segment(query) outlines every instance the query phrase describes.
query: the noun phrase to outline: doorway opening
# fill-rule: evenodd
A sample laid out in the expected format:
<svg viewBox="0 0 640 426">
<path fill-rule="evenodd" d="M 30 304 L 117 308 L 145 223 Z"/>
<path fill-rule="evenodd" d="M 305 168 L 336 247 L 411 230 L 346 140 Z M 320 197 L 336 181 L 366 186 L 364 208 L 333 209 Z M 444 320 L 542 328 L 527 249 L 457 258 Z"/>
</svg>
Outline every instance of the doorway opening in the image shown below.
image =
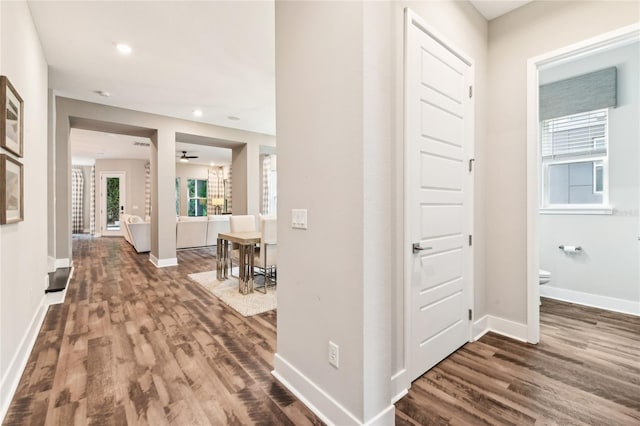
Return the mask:
<svg viewBox="0 0 640 426">
<path fill-rule="evenodd" d="M 527 65 L 527 276 L 528 342 L 537 343 L 540 337 L 539 310 L 540 294 L 559 299 L 639 315 L 637 282 L 640 278 L 638 238 L 640 234 L 640 223 L 637 212 L 640 205 L 640 177 L 637 166 L 640 156 L 637 145 L 639 131 L 637 125 L 638 99 L 640 93 L 638 48 L 640 40 L 640 25 L 633 25 L 530 59 Z M 628 271 L 617 278 L 612 277 L 626 265 Z M 613 272 L 611 265 L 622 262 Z"/>
</svg>

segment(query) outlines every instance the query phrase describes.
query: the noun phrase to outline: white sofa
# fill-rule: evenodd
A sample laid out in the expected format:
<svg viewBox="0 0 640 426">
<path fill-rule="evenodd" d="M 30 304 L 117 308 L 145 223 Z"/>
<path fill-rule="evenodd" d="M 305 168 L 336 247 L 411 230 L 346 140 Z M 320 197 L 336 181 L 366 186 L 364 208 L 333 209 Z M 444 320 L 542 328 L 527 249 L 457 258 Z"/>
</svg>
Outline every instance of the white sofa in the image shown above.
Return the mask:
<svg viewBox="0 0 640 426">
<path fill-rule="evenodd" d="M 230 215 L 213 215 L 209 217 L 207 229 L 207 236 L 206 245 L 210 246 L 217 245 L 217 238 L 219 233 L 225 233 L 230 231 Z"/>
<path fill-rule="evenodd" d="M 179 216 L 176 225 L 176 248 L 181 249 L 216 245 L 217 241 L 217 236 L 219 232 L 229 232 L 229 215 L 213 215 L 206 217 L 195 217 Z"/>
<path fill-rule="evenodd" d="M 150 250 L 150 222 L 144 220 L 138 216 L 126 214 L 121 214 L 120 218 L 120 222 L 123 226 L 123 232 L 125 240 L 131 244 L 138 253 L 149 252 Z"/>
</svg>

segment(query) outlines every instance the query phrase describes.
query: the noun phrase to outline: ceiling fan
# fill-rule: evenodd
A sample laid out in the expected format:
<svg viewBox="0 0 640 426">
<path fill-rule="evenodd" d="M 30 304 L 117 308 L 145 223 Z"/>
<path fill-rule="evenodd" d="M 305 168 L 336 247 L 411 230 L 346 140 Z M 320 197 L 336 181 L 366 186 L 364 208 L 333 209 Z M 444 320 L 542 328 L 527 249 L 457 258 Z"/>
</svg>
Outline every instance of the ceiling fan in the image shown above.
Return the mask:
<svg viewBox="0 0 640 426">
<path fill-rule="evenodd" d="M 190 158 L 191 159 L 195 159 L 200 157 L 199 156 L 189 155 L 187 155 L 187 151 L 182 151 L 182 156 L 178 157 L 181 162 L 188 162 Z"/>
</svg>

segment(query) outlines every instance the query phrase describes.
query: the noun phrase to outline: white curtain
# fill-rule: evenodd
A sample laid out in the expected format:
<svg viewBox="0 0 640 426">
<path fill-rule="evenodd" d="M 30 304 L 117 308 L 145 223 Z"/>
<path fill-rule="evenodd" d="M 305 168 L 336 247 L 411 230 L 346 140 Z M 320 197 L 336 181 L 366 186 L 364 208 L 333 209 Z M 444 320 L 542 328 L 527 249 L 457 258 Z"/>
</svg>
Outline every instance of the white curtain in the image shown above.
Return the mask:
<svg viewBox="0 0 640 426">
<path fill-rule="evenodd" d="M 84 181 L 82 169 L 73 168 L 72 171 L 72 233 L 80 233 L 84 232 L 83 215 L 83 191 Z"/>
<path fill-rule="evenodd" d="M 270 179 L 271 173 L 271 155 L 264 155 L 262 162 L 262 202 L 261 211 L 263 215 L 270 215 L 272 210 L 271 201 L 270 203 L 271 197 Z"/>
<path fill-rule="evenodd" d="M 145 168 L 145 215 L 150 217 L 151 213 L 151 192 L 150 169 L 150 163 L 146 163 Z"/>
<path fill-rule="evenodd" d="M 96 235 L 95 218 L 95 165 L 93 165 L 91 169 L 90 178 L 90 235 Z"/>
<path fill-rule="evenodd" d="M 227 167 L 223 167 L 223 172 L 224 180 L 226 180 L 226 200 L 227 204 L 226 209 L 226 213 L 231 213 L 232 211 L 232 172 L 231 165 Z"/>
</svg>

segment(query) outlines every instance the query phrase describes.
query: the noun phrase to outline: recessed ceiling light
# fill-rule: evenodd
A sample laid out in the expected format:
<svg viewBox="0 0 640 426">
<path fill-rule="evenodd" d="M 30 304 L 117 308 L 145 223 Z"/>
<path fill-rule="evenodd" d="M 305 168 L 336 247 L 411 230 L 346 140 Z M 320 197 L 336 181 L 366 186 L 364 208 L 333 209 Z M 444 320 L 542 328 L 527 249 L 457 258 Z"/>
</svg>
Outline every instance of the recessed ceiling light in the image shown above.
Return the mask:
<svg viewBox="0 0 640 426">
<path fill-rule="evenodd" d="M 126 55 L 130 54 L 132 51 L 132 47 L 129 45 L 125 43 L 117 43 L 116 46 L 116 48 L 121 54 Z"/>
<path fill-rule="evenodd" d="M 111 96 L 110 92 L 102 90 L 96 90 L 93 92 L 103 97 L 109 97 Z"/>
<path fill-rule="evenodd" d="M 240 119 L 239 117 L 235 116 L 228 116 L 227 118 L 230 120 L 235 121 L 239 121 Z"/>
<path fill-rule="evenodd" d="M 211 161 L 210 166 L 215 166 L 215 164 L 216 163 L 212 162 Z"/>
<path fill-rule="evenodd" d="M 193 114 L 197 117 L 202 117 L 203 113 L 204 112 L 200 109 L 195 109 L 194 111 L 193 109 Z"/>
</svg>

